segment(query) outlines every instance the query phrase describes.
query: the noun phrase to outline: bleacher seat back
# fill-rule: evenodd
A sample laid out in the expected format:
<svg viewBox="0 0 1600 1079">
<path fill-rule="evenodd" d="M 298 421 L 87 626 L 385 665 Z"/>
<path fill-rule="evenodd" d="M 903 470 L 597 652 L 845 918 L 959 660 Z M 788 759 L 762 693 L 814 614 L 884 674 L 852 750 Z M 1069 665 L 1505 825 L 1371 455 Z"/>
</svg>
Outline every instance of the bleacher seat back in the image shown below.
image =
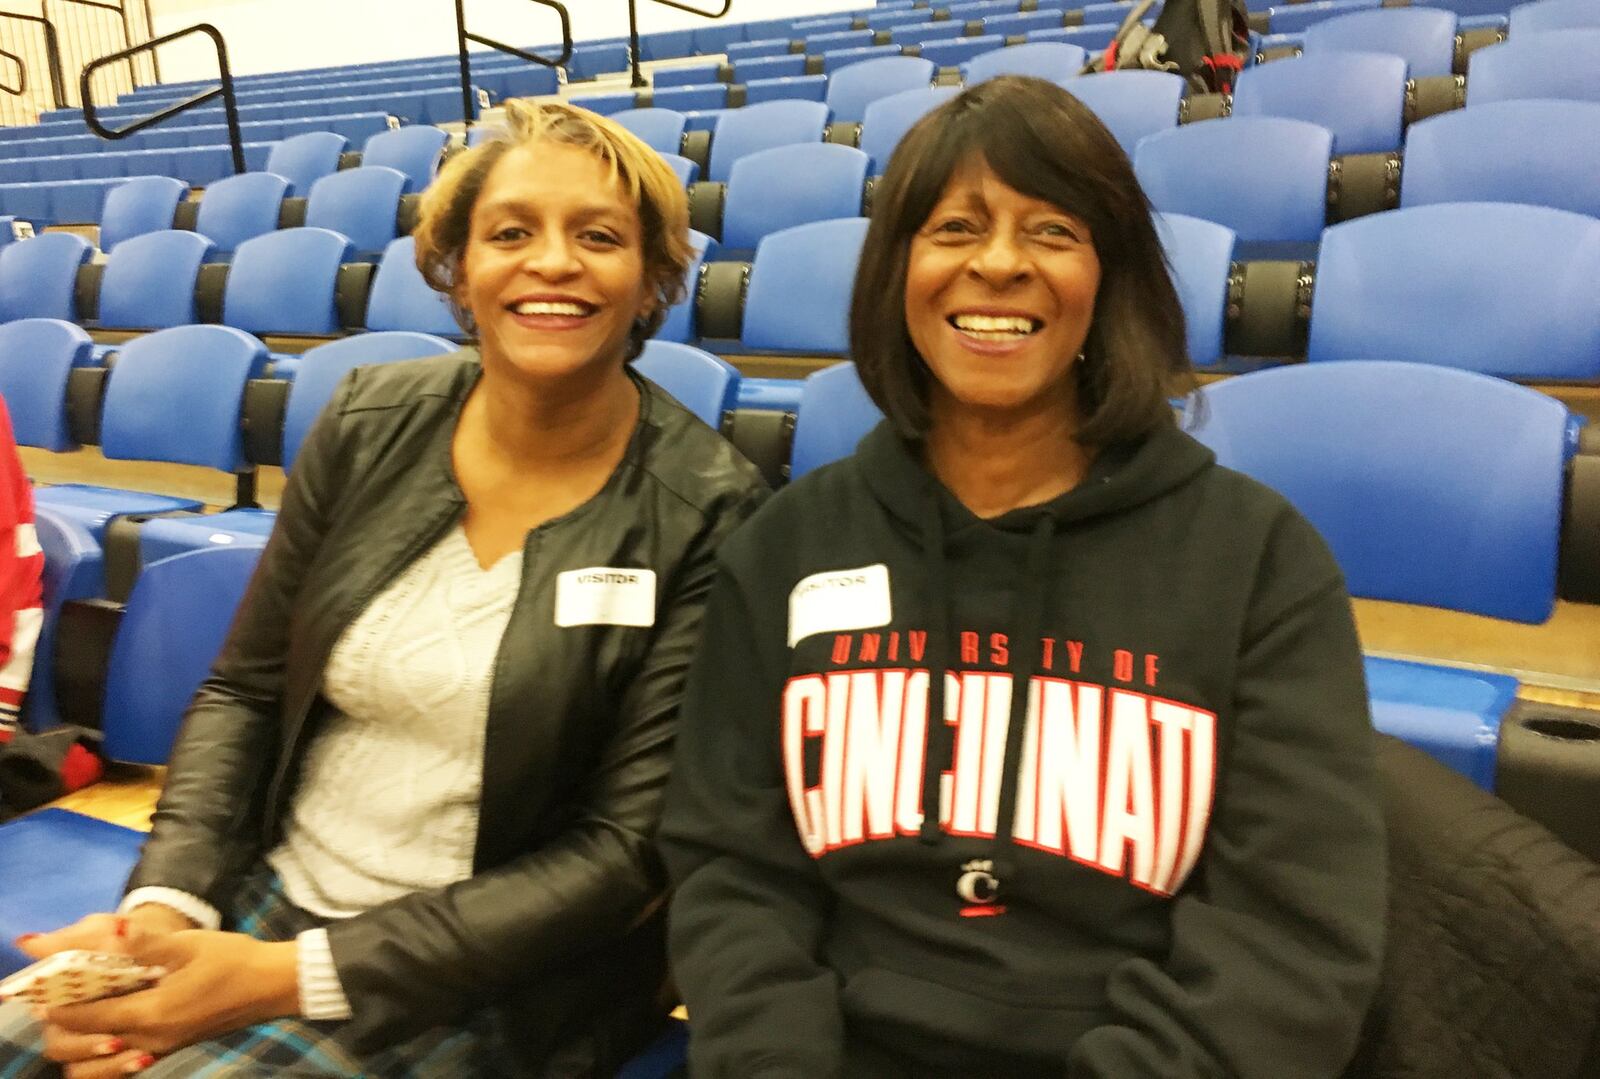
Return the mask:
<svg viewBox="0 0 1600 1079">
<path fill-rule="evenodd" d="M 1527 33 L 1471 53 L 1467 81 L 1467 103 L 1469 107 L 1494 101 L 1543 98 L 1569 100 L 1600 101 L 1600 28 Z"/>
<path fill-rule="evenodd" d="M 1600 27 L 1600 9 L 1590 0 L 1538 0 L 1538 2 L 1518 4 L 1509 9 L 1508 27 L 1511 37 L 1541 32 Z"/>
<path fill-rule="evenodd" d="M 703 422 L 714 429 L 720 429 L 722 417 L 735 404 L 740 378 L 739 370 L 723 359 L 686 344 L 656 340 L 647 341 L 643 351 L 633 364 L 636 371 L 667 392 Z"/>
<path fill-rule="evenodd" d="M 183 717 L 221 649 L 259 558 L 261 549 L 249 546 L 217 546 L 173 556 L 144 567 L 135 583 L 113 644 L 107 671 L 106 709 L 103 721 L 105 751 L 113 760 L 148 765 L 166 764 Z"/>
<path fill-rule="evenodd" d="M 107 192 L 100 220 L 99 245 L 108 255 L 124 240 L 147 233 L 171 229 L 178 204 L 187 195 L 188 187 L 174 177 L 146 176 L 128 180 Z"/>
<path fill-rule="evenodd" d="M 1246 67 L 1239 76 L 1233 97 L 1233 118 L 1279 117 L 1322 125 L 1334 133 L 1333 154 L 1382 152 L 1399 148 L 1405 104 L 1406 60 L 1388 53 L 1326 52 Z"/>
<path fill-rule="evenodd" d="M 56 319 L 70 322 L 76 320 L 76 288 L 78 268 L 90 259 L 93 249 L 82 237 L 65 232 L 45 233 L 0 247 L 0 322 L 28 318 Z"/>
<path fill-rule="evenodd" d="M 1406 60 L 1408 76 L 1412 78 L 1449 76 L 1453 71 L 1458 18 L 1454 12 L 1428 7 L 1408 7 L 1359 11 L 1326 19 L 1307 28 L 1302 38 L 1305 54 L 1312 55 L 1336 52 L 1391 53 Z"/>
<path fill-rule="evenodd" d="M 763 238 L 757 247 L 750 274 L 744 313 L 742 344 L 756 349 L 844 355 L 849 349 L 849 314 L 855 275 L 869 221 L 863 218 L 823 221 L 774 232 Z"/>
<path fill-rule="evenodd" d="M 415 332 L 391 331 L 367 333 L 318 346 L 303 354 L 285 407 L 282 452 L 283 468 L 290 470 L 306 436 L 343 377 L 358 366 L 443 355 L 458 350 L 456 345 L 439 337 Z"/>
<path fill-rule="evenodd" d="M 794 100 L 768 102 L 725 111 L 716 121 L 709 160 L 708 180 L 726 183 L 736 162 L 749 154 L 786 145 L 821 142 L 829 120 L 828 106 L 818 102 Z"/>
<path fill-rule="evenodd" d="M 63 453 L 78 448 L 70 433 L 65 403 L 70 370 L 92 363 L 93 341 L 82 328 L 68 321 L 30 318 L 0 324 L 0 398 L 6 402 L 17 444 Z"/>
<path fill-rule="evenodd" d="M 1411 125 L 1407 131 L 1401 185 L 1401 206 L 1463 201 L 1515 202 L 1549 207 L 1600 217 L 1600 185 L 1592 182 L 1600 173 L 1600 102 L 1516 99 L 1442 113 Z"/>
<path fill-rule="evenodd" d="M 65 809 L 46 808 L 7 823 L 0 831 L 0 978 L 13 974 L 33 961 L 14 944 L 14 938 L 22 934 L 52 931 L 88 915 L 115 909 L 144 840 L 144 833 Z"/>
<path fill-rule="evenodd" d="M 350 240 L 356 253 L 380 252 L 396 237 L 399 202 L 411 183 L 405 173 L 393 168 L 375 165 L 339 171 L 312 184 L 306 207 L 305 226 L 326 229 L 342 234 Z"/>
<path fill-rule="evenodd" d="M 250 334 L 226 326 L 192 325 L 160 330 L 125 343 L 107 380 L 102 416 L 101 441 L 103 455 L 109 458 L 191 464 L 231 472 L 246 467 L 239 424 L 246 381 L 261 377 L 269 358 L 265 345 Z"/>
<path fill-rule="evenodd" d="M 1536 391 L 1474 373 L 1414 364 L 1383 361 L 1285 367 L 1251 373 L 1206 387 L 1202 421 L 1191 432 L 1215 451 L 1221 464 L 1243 471 L 1285 495 L 1327 539 L 1354 596 L 1424 605 L 1531 623 L 1543 622 L 1553 610 L 1568 418 L 1564 405 Z"/>
<path fill-rule="evenodd" d="M 1016 75 L 1029 76 L 1055 82 L 1075 77 L 1085 64 L 1085 50 L 1080 46 L 1059 42 L 1044 41 L 1002 48 L 981 54 L 967 63 L 965 74 L 966 85 L 971 86 L 1002 75 Z"/>
<path fill-rule="evenodd" d="M 60 513 L 47 504 L 37 504 L 34 517 L 36 538 L 44 556 L 42 579 L 42 622 L 34 653 L 32 676 L 23 705 L 22 718 L 24 726 L 31 731 L 45 730 L 60 723 L 55 682 L 56 634 L 61 606 L 69 600 L 98 598 L 105 594 L 103 547 L 93 533 L 70 514 Z"/>
<path fill-rule="evenodd" d="M 858 443 L 884 417 L 862 386 L 854 364 L 845 362 L 818 371 L 805 378 L 796 415 L 790 462 L 790 482 L 822 466 L 853 454 Z"/>
<path fill-rule="evenodd" d="M 334 294 L 339 268 L 352 252 L 350 241 L 340 233 L 310 227 L 281 230 L 253 238 L 240 245 L 235 255 L 224 292 L 223 323 L 252 333 L 327 334 L 336 332 L 339 326 Z"/>
<path fill-rule="evenodd" d="M 679 111 L 660 108 L 639 108 L 626 110 L 614 114 L 612 118 L 652 148 L 663 154 L 676 154 L 680 151 L 687 120 Z"/>
<path fill-rule="evenodd" d="M 1156 209 L 1194 216 L 1226 225 L 1245 241 L 1315 241 L 1322 231 L 1326 215 L 1327 173 L 1333 134 L 1323 127 L 1301 121 L 1268 117 L 1242 117 L 1186 125 L 1148 136 L 1138 144 L 1133 159 L 1138 179 Z"/>
<path fill-rule="evenodd" d="M 897 92 L 931 85 L 937 70 L 931 61 L 905 56 L 886 56 L 846 65 L 831 72 L 826 102 L 838 122 L 861 122 L 865 109 L 870 102 Z"/>
<path fill-rule="evenodd" d="M 1327 229 L 1318 254 L 1307 355 L 1308 360 L 1384 359 L 1443 365 L 1510 378 L 1549 379 L 1595 379 L 1600 373 L 1600 220 L 1546 207 L 1490 203 L 1450 203 L 1391 211 L 1346 222 Z"/>
<path fill-rule="evenodd" d="M 661 154 L 662 159 L 670 166 L 681 184 L 686 187 L 699 179 L 699 163 L 677 154 Z"/>
<path fill-rule="evenodd" d="M 212 241 L 196 232 L 170 230 L 145 233 L 124 241 L 107 259 L 100 283 L 98 321 L 100 327 L 157 329 L 196 323 L 195 286 L 201 264 L 216 250 Z"/>
<path fill-rule="evenodd" d="M 380 132 L 369 137 L 363 148 L 362 166 L 381 166 L 396 169 L 410 179 L 412 191 L 422 192 L 429 186 L 437 172 L 445 148 L 449 141 L 449 135 L 441 129 L 425 125 L 413 125 Z"/>
<path fill-rule="evenodd" d="M 1183 78 L 1175 73 L 1131 69 L 1099 73 L 1090 78 L 1075 78 L 1059 83 L 1093 112 L 1131 159 L 1139 141 L 1149 135 L 1175 128 L 1178 124 L 1178 113 L 1187 88 Z"/>
<path fill-rule="evenodd" d="M 702 266 L 708 258 L 713 257 L 719 245 L 714 238 L 690 229 L 691 260 L 685 275 L 685 296 L 670 308 L 665 319 L 653 339 L 665 341 L 687 343 L 695 339 L 695 305 Z"/>
<path fill-rule="evenodd" d="M 275 145 L 269 154 L 264 171 L 284 177 L 288 182 L 288 196 L 304 197 L 316 180 L 338 171 L 340 157 L 349 148 L 349 142 L 344 136 L 328 131 L 306 133 L 282 140 Z"/>
<path fill-rule="evenodd" d="M 960 92 L 960 87 L 922 87 L 896 93 L 869 103 L 865 108 L 858 147 L 870 157 L 872 175 L 882 175 L 886 170 L 893 152 L 910 129 L 925 115 L 954 97 Z"/>
<path fill-rule="evenodd" d="M 734 163 L 724 204 L 723 245 L 738 249 L 754 248 L 763 236 L 793 226 L 821 220 L 860 216 L 869 159 L 862 151 L 841 145 L 823 143 L 780 147 L 751 154 Z"/>
<path fill-rule="evenodd" d="M 1198 366 L 1212 365 L 1223 358 L 1229 281 L 1236 241 L 1234 233 L 1223 225 L 1184 215 L 1156 213 L 1155 220 L 1184 314 L 1188 351 L 1192 362 Z"/>
<path fill-rule="evenodd" d="M 283 200 L 290 193 L 291 183 L 286 177 L 269 171 L 247 173 L 223 179 L 207 187 L 200 201 L 197 213 L 196 231 L 212 240 L 221 253 L 231 253 L 248 240 L 275 231 L 278 227 Z"/>
<path fill-rule="evenodd" d="M 375 273 L 369 294 L 365 321 L 367 329 L 373 331 L 410 331 L 447 336 L 459 336 L 464 333 L 451 311 L 445 295 L 435 291 L 426 283 L 416 265 L 414 239 L 409 235 L 390 241 Z"/>
<path fill-rule="evenodd" d="M 506 136 L 507 131 L 503 126 L 488 124 L 478 124 L 468 130 L 466 137 L 466 147 L 473 148 L 495 138 Z"/>
</svg>

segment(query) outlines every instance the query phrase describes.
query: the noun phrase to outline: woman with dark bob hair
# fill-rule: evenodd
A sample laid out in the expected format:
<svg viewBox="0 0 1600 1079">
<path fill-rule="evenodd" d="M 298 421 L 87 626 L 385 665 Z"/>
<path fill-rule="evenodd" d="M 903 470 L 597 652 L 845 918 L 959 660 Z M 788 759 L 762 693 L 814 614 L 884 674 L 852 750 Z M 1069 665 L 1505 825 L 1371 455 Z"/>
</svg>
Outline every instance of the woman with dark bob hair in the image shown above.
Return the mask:
<svg viewBox="0 0 1600 1079">
<path fill-rule="evenodd" d="M 1384 904 L 1384 852 L 1360 655 L 1343 578 L 1322 540 L 1281 496 L 1224 467 L 1176 425 L 1167 394 L 1191 383 L 1182 318 L 1147 203 L 1117 142 L 1070 93 L 1043 81 L 1003 77 L 970 89 L 921 120 L 899 146 L 881 183 L 855 287 L 850 336 L 863 383 L 887 417 L 849 458 L 812 473 L 775 497 L 722 549 L 702 645 L 689 681 L 661 840 L 675 883 L 669 947 L 691 1017 L 693 1074 L 706 1077 L 1335 1078 L 1350 1058 L 1379 970 Z"/>
<path fill-rule="evenodd" d="M 419 1077 L 608 1075 L 665 1021 L 664 870 L 652 846 L 684 679 L 714 574 L 714 551 L 763 497 L 760 475 L 717 434 L 627 366 L 682 291 L 688 250 L 686 194 L 668 164 L 618 124 L 574 107 L 508 102 L 505 134 L 452 159 L 424 196 L 416 247 L 420 269 L 476 332 L 478 347 L 428 359 L 358 368 L 344 379 L 298 454 L 274 530 L 224 648 L 186 716 L 153 825 L 121 908 L 18 943 L 38 958 L 72 947 L 123 953 L 167 971 L 152 987 L 123 997 L 51 1008 L 40 1020 L 18 1005 L 0 1007 L 0 1074 L 94 1079 L 109 1075 Z"/>
</svg>

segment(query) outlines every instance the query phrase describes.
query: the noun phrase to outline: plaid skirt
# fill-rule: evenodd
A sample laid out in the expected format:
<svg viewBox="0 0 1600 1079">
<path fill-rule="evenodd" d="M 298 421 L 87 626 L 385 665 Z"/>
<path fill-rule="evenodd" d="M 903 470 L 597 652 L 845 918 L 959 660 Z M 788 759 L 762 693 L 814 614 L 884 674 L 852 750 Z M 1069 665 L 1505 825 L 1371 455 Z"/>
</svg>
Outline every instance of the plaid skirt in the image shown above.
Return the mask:
<svg viewBox="0 0 1600 1079">
<path fill-rule="evenodd" d="M 267 1076 L 297 1079 L 457 1079 L 523 1075 L 504 1039 L 499 1015 L 491 1009 L 483 1009 L 459 1026 L 432 1028 L 373 1057 L 358 1058 L 340 1043 L 341 1022 L 284 1019 L 249 1027 L 178 1050 L 139 1074 L 146 1079 L 254 1079 Z M 242 886 L 229 927 L 264 941 L 285 941 L 327 922 L 295 907 L 284 898 L 276 875 L 263 868 Z M 0 1004 L 0 1079 L 59 1079 L 59 1067 L 41 1056 L 40 1027 L 21 1004 Z"/>
</svg>

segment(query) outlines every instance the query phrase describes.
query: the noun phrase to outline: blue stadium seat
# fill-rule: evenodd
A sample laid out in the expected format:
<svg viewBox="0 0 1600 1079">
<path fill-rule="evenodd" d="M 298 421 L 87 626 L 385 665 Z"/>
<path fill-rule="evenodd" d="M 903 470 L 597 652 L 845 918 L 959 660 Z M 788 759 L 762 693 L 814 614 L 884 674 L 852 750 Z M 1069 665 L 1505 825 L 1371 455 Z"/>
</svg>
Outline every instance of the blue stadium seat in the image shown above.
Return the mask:
<svg viewBox="0 0 1600 1079">
<path fill-rule="evenodd" d="M 1587 28 L 1600 28 L 1600 9 L 1590 0 L 1538 0 L 1538 2 L 1520 4 L 1511 8 L 1509 14 L 1509 31 L 1513 37 L 1526 34 Z"/>
<path fill-rule="evenodd" d="M 187 186 L 173 177 L 147 176 L 128 180 L 107 192 L 100 219 L 99 243 L 102 250 L 110 254 L 123 240 L 146 233 L 171 229 L 178 204 L 187 194 Z"/>
<path fill-rule="evenodd" d="M 807 58 L 800 54 L 753 58 L 739 62 L 734 69 L 735 81 L 746 83 L 767 79 L 802 76 L 806 74 Z"/>
<path fill-rule="evenodd" d="M 93 913 L 115 909 L 145 839 L 144 833 L 64 809 L 46 808 L 0 826 L 0 978 L 16 972 L 33 961 L 13 943 L 18 935 L 55 930 Z"/>
<path fill-rule="evenodd" d="M 306 227 L 327 229 L 345 235 L 353 245 L 352 257 L 365 257 L 381 251 L 396 237 L 399 202 L 411 182 L 405 174 L 394 168 L 378 165 L 364 165 L 325 176 L 313 184 L 306 206 Z"/>
<path fill-rule="evenodd" d="M 1411 7 L 1360 11 L 1334 17 L 1308 27 L 1303 36 L 1303 48 L 1306 55 L 1319 55 L 1330 52 L 1388 53 L 1406 60 L 1408 77 L 1416 78 L 1452 75 L 1458 19 L 1455 13 L 1435 8 Z"/>
<path fill-rule="evenodd" d="M 753 249 L 764 235 L 800 224 L 834 218 L 861 216 L 863 190 L 870 162 L 864 152 L 842 145 L 820 143 L 780 147 L 748 155 L 734 164 L 727 187 L 721 237 L 724 247 L 740 250 Z"/>
<path fill-rule="evenodd" d="M 1600 379 L 1600 274 L 1600 220 L 1546 207 L 1489 203 L 1453 203 L 1403 209 L 1360 218 L 1326 229 L 1319 252 L 1307 354 L 1310 361 L 1377 359 L 1444 365 L 1512 379 Z"/>
<path fill-rule="evenodd" d="M 804 380 L 794 428 L 790 462 L 790 481 L 795 481 L 819 467 L 851 455 L 859 442 L 884 417 L 862 386 L 854 364 L 845 362 L 815 372 Z"/>
<path fill-rule="evenodd" d="M 106 458 L 189 464 L 235 473 L 245 466 L 239 422 L 245 382 L 261 375 L 267 360 L 266 346 L 248 334 L 221 326 L 180 326 L 142 336 L 124 344 L 106 383 L 101 426 L 101 451 Z M 74 520 L 99 540 L 113 517 L 199 510 L 199 501 L 82 484 L 63 484 L 40 489 L 36 501 Z"/>
<path fill-rule="evenodd" d="M 280 141 L 270 152 L 264 171 L 278 175 L 288 180 L 288 196 L 304 196 L 315 181 L 338 170 L 340 157 L 348 147 L 348 141 L 341 135 L 326 131 L 300 135 Z"/>
<path fill-rule="evenodd" d="M 763 238 L 757 247 L 749 277 L 741 338 L 743 345 L 752 349 L 842 355 L 848 352 L 848 318 L 855 273 L 868 224 L 864 217 L 816 222 L 774 232 Z"/>
<path fill-rule="evenodd" d="M 735 405 L 740 377 L 738 369 L 726 361 L 689 345 L 651 339 L 633 365 L 636 371 L 666 391 L 711 428 L 720 429 L 723 415 Z"/>
<path fill-rule="evenodd" d="M 99 598 L 105 594 L 104 557 L 101 546 L 85 527 L 45 506 L 37 506 L 35 513 L 35 531 L 44 556 L 42 580 L 42 622 L 36 646 L 29 690 L 24 700 L 22 719 L 25 728 L 32 731 L 46 730 L 62 722 L 57 702 L 54 670 L 57 632 L 61 607 L 70 600 Z M 0 948 L 7 942 L 0 939 Z"/>
<path fill-rule="evenodd" d="M 1407 132 L 1401 183 L 1401 206 L 1464 201 L 1521 202 L 1600 217 L 1600 130 L 1600 102 L 1523 100 L 1497 102 L 1444 113 L 1410 125 Z"/>
<path fill-rule="evenodd" d="M 571 105 L 583 108 L 601 115 L 612 115 L 634 109 L 636 102 L 636 94 L 631 90 L 598 94 L 586 94 L 574 96 L 568 99 Z"/>
<path fill-rule="evenodd" d="M 186 710 L 220 650 L 259 558 L 259 548 L 223 547 L 189 552 L 145 566 L 136 580 L 115 638 L 107 669 L 106 711 L 103 722 L 105 753 L 116 761 L 153 765 L 166 764 Z"/>
<path fill-rule="evenodd" d="M 699 180 L 699 163 L 677 154 L 661 154 L 662 159 L 669 165 L 685 187 Z"/>
<path fill-rule="evenodd" d="M 747 106 L 777 101 L 804 101 L 825 102 L 828 83 L 826 75 L 800 75 L 796 76 L 755 79 L 745 84 Z"/>
<path fill-rule="evenodd" d="M 1541 98 L 1600 101 L 1600 29 L 1579 29 L 1521 34 L 1508 41 L 1475 51 L 1468 62 L 1467 103 L 1469 107 L 1494 101 Z"/>
<path fill-rule="evenodd" d="M 29 318 L 0 323 L 0 396 L 7 404 L 16 441 L 20 445 L 63 453 L 79 448 L 69 432 L 65 402 L 70 370 L 92 364 L 93 341 L 81 327 L 63 320 Z"/>
<path fill-rule="evenodd" d="M 380 166 L 392 168 L 407 176 L 410 183 L 408 190 L 419 192 L 425 190 L 436 175 L 444 149 L 449 140 L 449 134 L 439 128 L 423 125 L 415 125 L 381 132 L 368 138 L 363 149 L 362 167 Z"/>
<path fill-rule="evenodd" d="M 683 111 L 725 108 L 728 102 L 728 84 L 718 82 L 696 86 L 665 87 L 655 90 L 651 98 L 655 106 Z"/>
<path fill-rule="evenodd" d="M 468 148 L 472 148 L 492 139 L 505 135 L 505 130 L 501 125 L 485 124 L 478 124 L 467 130 L 465 143 Z"/>
<path fill-rule="evenodd" d="M 686 293 L 684 298 L 670 309 L 661 327 L 653 337 L 657 340 L 686 343 L 693 341 L 696 337 L 695 316 L 695 299 L 702 266 L 705 261 L 715 255 L 719 246 L 716 240 L 704 234 L 690 230 L 690 240 L 693 256 L 686 270 Z"/>
<path fill-rule="evenodd" d="M 196 232 L 169 230 L 142 234 L 123 242 L 107 258 L 100 284 L 97 324 L 102 328 L 157 329 L 197 323 L 195 287 L 200 267 L 214 251 L 213 242 Z"/>
<path fill-rule="evenodd" d="M 414 240 L 410 235 L 394 239 L 386 248 L 373 279 L 368 298 L 365 325 L 369 331 L 411 331 L 450 337 L 462 336 L 463 331 L 455 319 L 444 296 L 427 285 L 416 265 Z"/>
<path fill-rule="evenodd" d="M 291 470 L 306 435 L 345 374 L 357 366 L 419 358 L 453 352 L 458 346 L 441 338 L 419 333 L 368 333 L 320 345 L 304 353 L 286 405 L 281 456 L 285 470 Z"/>
<path fill-rule="evenodd" d="M 1133 158 L 1138 179 L 1156 209 L 1203 218 L 1230 227 L 1256 257 L 1292 248 L 1294 254 L 1318 241 L 1326 218 L 1326 187 L 1332 135 L 1327 129 L 1302 121 L 1265 117 L 1241 117 L 1186 125 L 1148 136 L 1138 144 Z"/>
<path fill-rule="evenodd" d="M 871 175 L 882 175 L 886 170 L 893 151 L 912 126 L 926 114 L 960 93 L 959 87 L 923 87 L 896 93 L 869 103 L 865 109 L 858 147 L 869 156 Z"/>
<path fill-rule="evenodd" d="M 905 57 L 902 46 L 887 45 L 837 49 L 822 54 L 822 62 L 823 74 L 831 76 L 842 68 L 876 59 L 897 59 Z"/>
<path fill-rule="evenodd" d="M 230 254 L 247 240 L 277 231 L 283 201 L 290 191 L 290 180 L 273 172 L 259 172 L 226 178 L 208 187 L 200 200 L 195 230 L 213 241 L 219 253 Z"/>
<path fill-rule="evenodd" d="M 1309 3 L 1291 3 L 1285 6 L 1274 5 L 1265 9 L 1268 16 L 1268 32 L 1275 34 L 1302 32 L 1310 26 L 1326 19 L 1355 11 L 1381 7 L 1381 0 L 1315 0 Z"/>
<path fill-rule="evenodd" d="M 932 61 L 902 56 L 886 56 L 845 65 L 831 72 L 826 102 L 836 121 L 859 122 L 863 120 L 866 106 L 873 101 L 901 91 L 931 85 L 936 69 Z"/>
<path fill-rule="evenodd" d="M 1139 141 L 1148 135 L 1175 129 L 1186 87 L 1182 77 L 1174 73 L 1142 70 L 1119 70 L 1096 74 L 1091 77 L 1069 79 L 1060 84 L 1091 110 L 1113 135 L 1126 153 L 1131 157 Z"/>
<path fill-rule="evenodd" d="M 1063 23 L 1061 11 L 1047 11 L 1025 12 L 1016 11 L 1004 14 L 984 17 L 981 21 L 984 34 L 998 34 L 1003 36 L 1012 37 L 1061 27 Z"/>
<path fill-rule="evenodd" d="M 335 285 L 340 264 L 348 259 L 352 246 L 342 234 L 310 227 L 281 230 L 246 240 L 235 253 L 224 294 L 223 323 L 252 333 L 325 334 L 335 333 L 339 326 L 335 302 Z"/>
<path fill-rule="evenodd" d="M 43 234 L 0 247 L 0 322 L 28 318 L 58 319 L 71 322 L 76 320 L 75 293 L 78 267 L 90 259 L 93 249 L 87 241 L 73 234 L 59 232 Z"/>
<path fill-rule="evenodd" d="M 678 154 L 681 150 L 686 124 L 684 116 L 675 110 L 660 108 L 628 109 L 612 115 L 612 118 L 658 152 L 665 154 Z"/>
<path fill-rule="evenodd" d="M 1383 152 L 1400 147 L 1407 78 L 1406 60 L 1394 54 L 1332 51 L 1246 67 L 1240 74 L 1233 94 L 1233 119 L 1272 116 L 1318 124 L 1334 132 L 1333 154 Z M 1255 162 L 1240 162 L 1250 168 Z"/>
<path fill-rule="evenodd" d="M 998 49 L 980 55 L 971 60 L 965 67 L 965 82 L 970 86 L 1001 75 L 1017 75 L 1030 76 L 1056 82 L 1076 77 L 1084 66 L 1085 50 L 1077 45 L 1045 41 Z"/>
<path fill-rule="evenodd" d="M 1224 337 L 1229 281 L 1237 238 L 1232 230 L 1212 222 L 1179 214 L 1158 214 L 1156 222 L 1184 314 L 1188 351 L 1193 364 L 1203 367 L 1215 364 L 1224 357 Z"/>
<path fill-rule="evenodd" d="M 1542 623 L 1554 609 L 1563 479 L 1571 422 L 1565 406 L 1543 394 L 1478 374 L 1406 363 L 1378 362 L 1283 367 L 1245 375 L 1206 387 L 1204 412 L 1191 432 L 1215 451 L 1221 464 L 1238 469 L 1282 492 L 1324 535 L 1341 567 L 1353 596 L 1444 608 L 1521 622 Z M 1515 692 L 1514 679 L 1444 668 L 1390 668 L 1391 661 L 1368 661 L 1374 720 L 1379 729 L 1413 741 L 1487 788 L 1492 787 L 1498 723 Z"/>
<path fill-rule="evenodd" d="M 921 57 L 934 63 L 939 67 L 956 67 L 992 49 L 1004 46 L 1005 38 L 999 34 L 976 37 L 959 37 L 954 39 L 934 41 L 923 44 L 920 50 Z"/>
<path fill-rule="evenodd" d="M 721 64 L 715 61 L 703 64 L 659 68 L 653 73 L 651 83 L 655 87 L 696 85 L 719 81 Z"/>
<path fill-rule="evenodd" d="M 726 111 L 716 122 L 709 160 L 708 180 L 727 183 L 735 162 L 752 153 L 787 145 L 821 142 L 829 119 L 829 111 L 826 105 L 809 101 L 774 101 Z"/>
</svg>

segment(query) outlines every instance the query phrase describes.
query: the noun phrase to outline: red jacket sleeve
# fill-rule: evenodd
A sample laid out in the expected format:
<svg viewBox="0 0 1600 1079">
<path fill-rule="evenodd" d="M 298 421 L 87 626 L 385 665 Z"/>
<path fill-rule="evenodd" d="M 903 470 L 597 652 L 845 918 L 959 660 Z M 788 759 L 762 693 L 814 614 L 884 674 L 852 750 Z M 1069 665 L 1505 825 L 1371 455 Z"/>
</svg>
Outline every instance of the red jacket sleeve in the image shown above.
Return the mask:
<svg viewBox="0 0 1600 1079">
<path fill-rule="evenodd" d="M 0 399 L 0 732 L 15 724 L 29 680 L 42 619 L 42 587 L 43 557 L 35 531 L 31 490 L 17 454 L 9 415 Z"/>
</svg>

